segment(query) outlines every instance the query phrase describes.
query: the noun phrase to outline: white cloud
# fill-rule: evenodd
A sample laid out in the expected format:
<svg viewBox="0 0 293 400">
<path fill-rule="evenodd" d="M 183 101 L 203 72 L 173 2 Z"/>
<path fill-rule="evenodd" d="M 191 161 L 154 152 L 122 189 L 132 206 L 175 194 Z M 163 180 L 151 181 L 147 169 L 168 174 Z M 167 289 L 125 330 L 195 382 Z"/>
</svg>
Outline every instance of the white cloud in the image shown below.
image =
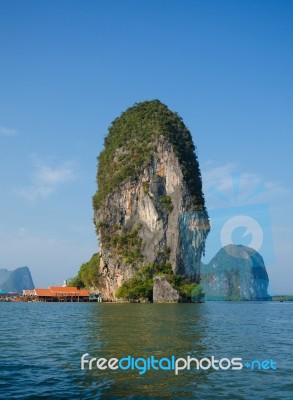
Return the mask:
<svg viewBox="0 0 293 400">
<path fill-rule="evenodd" d="M 40 198 L 45 199 L 57 190 L 61 186 L 68 183 L 75 181 L 76 179 L 75 165 L 71 162 L 66 162 L 56 167 L 49 166 L 38 160 L 35 163 L 35 170 L 31 177 L 31 184 L 21 188 L 17 189 L 17 193 L 27 201 L 32 202 Z"/>
<path fill-rule="evenodd" d="M 16 129 L 12 128 L 4 127 L 5 126 L 0 126 L 0 137 L 3 136 L 15 136 L 17 133 Z"/>
<path fill-rule="evenodd" d="M 220 211 L 219 215 L 225 216 L 224 208 L 227 210 L 234 207 L 265 203 L 269 208 L 273 241 L 273 246 L 270 250 L 274 255 L 271 260 L 265 258 L 265 254 L 263 254 L 270 280 L 270 294 L 289 293 L 292 291 L 292 271 L 291 267 L 292 253 L 291 239 L 292 237 L 292 209 L 291 202 L 292 192 L 277 182 L 266 179 L 260 174 L 242 169 L 238 163 L 228 163 L 221 165 L 212 162 L 208 162 L 202 167 L 203 187 L 208 211 L 214 209 L 218 208 Z M 212 222 L 212 228 L 206 243 L 207 246 L 206 253 L 210 257 L 214 256 L 217 245 L 216 236 L 213 235 L 215 225 L 222 223 L 219 216 L 219 222 L 215 218 Z M 206 261 L 210 261 L 208 257 Z"/>
<path fill-rule="evenodd" d="M 224 165 L 220 165 L 216 166 L 214 162 L 208 162 L 202 172 L 203 176 L 203 182 L 204 186 L 208 191 L 211 187 L 216 186 L 219 191 L 224 192 L 231 186 L 231 174 L 237 169 L 237 165 L 234 163 L 228 163 Z"/>
<path fill-rule="evenodd" d="M 209 207 L 214 207 L 226 205 L 236 205 L 258 201 L 270 202 L 282 195 L 288 193 L 288 190 L 276 182 L 268 181 L 264 180 L 261 175 L 254 172 L 244 171 L 240 172 L 240 166 L 236 163 L 227 163 L 223 165 L 217 165 L 213 162 L 207 162 L 202 171 L 203 181 L 203 190 Z"/>
</svg>

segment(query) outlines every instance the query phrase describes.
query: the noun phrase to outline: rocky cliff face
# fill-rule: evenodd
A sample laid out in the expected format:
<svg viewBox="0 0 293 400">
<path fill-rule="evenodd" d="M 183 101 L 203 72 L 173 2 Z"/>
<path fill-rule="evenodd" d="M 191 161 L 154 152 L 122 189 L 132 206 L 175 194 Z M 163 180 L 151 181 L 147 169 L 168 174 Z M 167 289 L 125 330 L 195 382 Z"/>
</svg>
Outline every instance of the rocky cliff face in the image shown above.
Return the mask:
<svg viewBox="0 0 293 400">
<path fill-rule="evenodd" d="M 144 146 L 151 149 L 131 174 L 123 179 L 95 206 L 94 218 L 99 239 L 101 260 L 100 267 L 102 296 L 107 299 L 114 300 L 116 291 L 125 280 L 134 277 L 140 266 L 155 263 L 170 263 L 174 273 L 178 274 L 193 282 L 199 282 L 200 262 L 209 228 L 209 222 L 201 190 L 201 179 L 192 141 L 191 152 L 193 161 L 185 161 L 172 137 L 180 136 L 180 131 L 177 126 L 178 132 L 167 132 L 157 120 L 156 114 L 162 110 L 174 119 L 174 114 L 159 102 L 145 102 L 152 107 L 152 112 L 142 119 L 142 126 L 150 126 L 150 133 L 149 140 L 145 140 Z M 117 164 L 117 169 L 121 168 L 119 161 L 122 157 L 140 157 L 133 150 L 139 141 L 140 134 L 139 129 L 131 140 L 115 148 L 114 155 L 112 162 Z M 113 143 L 113 134 L 106 142 L 105 149 Z M 179 117 L 175 116 L 176 125 L 183 124 Z M 99 181 L 106 187 L 103 176 Z M 191 159 L 191 155 L 185 150 L 187 158 Z M 131 122 L 128 128 L 130 133 L 132 129 Z M 176 129 L 170 124 L 169 130 Z M 113 172 L 113 179 L 118 175 Z M 136 107 L 140 110 L 142 103 Z"/>
<path fill-rule="evenodd" d="M 180 297 L 178 291 L 174 289 L 166 279 L 166 278 L 162 276 L 158 276 L 154 278 L 153 297 L 153 302 L 156 303 L 178 303 L 180 299 Z"/>
<path fill-rule="evenodd" d="M 222 248 L 210 262 L 208 265 L 202 265 L 201 270 L 201 283 L 204 289 L 206 300 L 269 300 L 270 298 L 267 291 L 269 280 L 265 265 L 263 259 L 260 254 L 251 248 L 245 246 L 232 244 Z"/>
</svg>

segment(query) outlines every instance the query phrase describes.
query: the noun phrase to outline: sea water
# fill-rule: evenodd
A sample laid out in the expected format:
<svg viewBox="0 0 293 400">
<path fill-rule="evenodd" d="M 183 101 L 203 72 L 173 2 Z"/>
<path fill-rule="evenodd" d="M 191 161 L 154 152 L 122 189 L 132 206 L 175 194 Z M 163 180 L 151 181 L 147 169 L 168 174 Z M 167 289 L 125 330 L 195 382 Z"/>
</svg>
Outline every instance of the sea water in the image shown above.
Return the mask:
<svg viewBox="0 0 293 400">
<path fill-rule="evenodd" d="M 293 303 L 263 302 L 208 302 L 201 304 L 122 304 L 100 303 L 0 303 L 0 338 L 1 344 L 0 399 L 215 399 L 293 399 Z M 95 366 L 89 371 L 88 364 L 81 370 L 81 356 L 87 353 L 89 358 L 109 358 L 141 357 L 145 359 L 152 356 L 157 359 L 170 357 L 181 358 L 193 357 L 198 359 L 207 358 L 225 359 L 241 358 L 243 366 L 241 370 L 210 368 L 206 370 L 196 369 L 194 365 L 175 374 L 174 370 L 151 369 L 143 373 L 137 369 L 98 370 Z M 267 368 L 261 368 L 264 360 L 275 364 L 264 364 Z M 260 363 L 245 367 L 255 360 Z"/>
</svg>

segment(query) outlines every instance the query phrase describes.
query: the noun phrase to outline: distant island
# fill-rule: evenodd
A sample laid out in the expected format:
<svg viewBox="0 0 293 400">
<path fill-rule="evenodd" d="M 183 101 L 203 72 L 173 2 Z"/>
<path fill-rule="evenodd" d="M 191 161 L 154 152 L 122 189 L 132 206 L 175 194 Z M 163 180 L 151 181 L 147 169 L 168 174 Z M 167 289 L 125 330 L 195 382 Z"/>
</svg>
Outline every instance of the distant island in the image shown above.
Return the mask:
<svg viewBox="0 0 293 400">
<path fill-rule="evenodd" d="M 231 244 L 221 249 L 207 265 L 202 264 L 201 269 L 201 283 L 204 289 L 206 300 L 271 300 L 271 297 L 267 294 L 269 279 L 263 259 L 260 254 L 253 249 L 245 246 Z"/>
<path fill-rule="evenodd" d="M 8 271 L 7 269 L 0 269 L 0 293 L 10 292 L 14 292 L 19 293 L 23 290 L 29 290 L 35 288 L 29 268 L 27 266 L 23 266 L 16 269 L 12 271 Z"/>
<path fill-rule="evenodd" d="M 293 301 L 293 295 L 276 295 L 272 296 L 272 301 L 277 301 L 281 302 L 288 301 Z"/>
</svg>

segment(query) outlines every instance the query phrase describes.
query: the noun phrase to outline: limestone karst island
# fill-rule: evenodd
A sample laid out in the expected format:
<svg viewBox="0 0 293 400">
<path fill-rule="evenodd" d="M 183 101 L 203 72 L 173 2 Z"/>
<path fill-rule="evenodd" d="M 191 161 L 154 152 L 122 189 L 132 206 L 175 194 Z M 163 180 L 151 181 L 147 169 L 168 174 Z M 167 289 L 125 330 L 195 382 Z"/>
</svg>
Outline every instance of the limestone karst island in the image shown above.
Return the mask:
<svg viewBox="0 0 293 400">
<path fill-rule="evenodd" d="M 104 301 L 157 302 L 172 302 L 201 301 L 204 296 L 200 283 L 201 273 L 201 259 L 205 249 L 205 242 L 210 229 L 209 218 L 202 189 L 201 174 L 191 134 L 178 114 L 171 111 L 157 99 L 139 103 L 128 109 L 113 121 L 105 138 L 103 151 L 99 154 L 97 178 L 98 189 L 93 198 L 94 220 L 99 243 L 99 250 L 88 263 L 82 265 L 78 274 L 70 283 L 80 288 L 85 287 L 98 293 Z M 228 269 L 226 277 L 221 269 L 221 279 L 216 279 L 205 266 L 205 278 L 203 282 L 206 289 L 223 298 L 232 293 L 234 299 L 252 299 L 250 287 L 243 291 L 240 276 L 234 274 Z M 268 275 L 264 271 L 262 277 L 267 283 L 262 282 L 261 298 L 267 298 Z M 252 265 L 246 275 L 251 285 L 255 285 Z M 239 273 L 241 262 L 236 264 Z M 225 283 L 230 276 L 230 286 Z M 260 293 L 256 288 L 253 293 Z"/>
<path fill-rule="evenodd" d="M 269 280 L 263 258 L 255 250 L 241 245 L 230 244 L 219 250 L 207 265 L 202 263 L 206 239 L 210 230 L 210 222 L 203 195 L 201 174 L 191 134 L 178 114 L 171 111 L 157 99 L 139 103 L 128 109 L 113 121 L 105 138 L 103 150 L 98 157 L 97 192 L 93 197 L 94 221 L 100 249 L 88 262 L 82 265 L 76 277 L 67 284 L 43 289 L 34 288 L 28 267 L 19 268 L 14 271 L 0 270 L 0 300 L 49 301 L 71 301 L 150 302 L 160 303 L 199 302 L 206 300 L 271 300 L 267 292 Z"/>
<path fill-rule="evenodd" d="M 262 257 L 254 250 L 243 246 L 232 244 L 221 249 L 207 265 L 202 263 L 206 240 L 211 227 L 202 189 L 202 178 L 191 134 L 178 114 L 171 111 L 157 99 L 139 103 L 128 109 L 112 122 L 104 142 L 104 148 L 98 157 L 97 192 L 93 197 L 94 221 L 99 245 L 98 252 L 86 263 L 82 265 L 76 277 L 70 280 L 67 287 L 51 287 L 44 289 L 34 289 L 33 284 L 13 285 L 13 279 L 5 269 L 0 284 L 0 298 L 9 300 L 22 291 L 22 299 L 37 301 L 78 301 L 141 302 L 168 303 L 181 302 L 200 302 L 204 300 L 271 300 L 267 292 L 269 280 Z M 18 269 L 25 273 L 27 269 Z"/>
</svg>

